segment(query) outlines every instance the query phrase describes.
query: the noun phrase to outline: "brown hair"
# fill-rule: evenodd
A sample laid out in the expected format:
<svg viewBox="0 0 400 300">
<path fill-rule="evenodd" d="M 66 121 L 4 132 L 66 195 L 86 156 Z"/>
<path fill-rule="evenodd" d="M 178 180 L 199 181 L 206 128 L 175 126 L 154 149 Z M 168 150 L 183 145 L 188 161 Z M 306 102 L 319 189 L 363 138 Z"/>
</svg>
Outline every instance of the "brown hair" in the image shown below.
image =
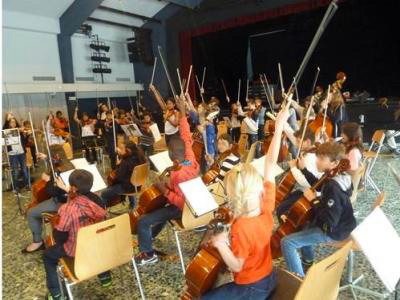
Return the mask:
<svg viewBox="0 0 400 300">
<path fill-rule="evenodd" d="M 333 141 L 329 141 L 331 142 L 327 142 L 320 145 L 317 150 L 316 153 L 317 156 L 324 156 L 328 157 L 331 161 L 338 161 L 344 158 L 345 156 L 345 147 L 341 144 L 339 144 Z"/>
<path fill-rule="evenodd" d="M 233 143 L 232 138 L 229 134 L 226 133 L 221 135 L 218 138 L 218 140 L 226 140 L 230 146 Z"/>
<path fill-rule="evenodd" d="M 342 94 L 339 92 L 335 92 L 332 96 L 331 103 L 330 101 L 329 105 L 333 111 L 333 112 L 337 112 L 336 111 L 339 107 L 345 103 Z"/>
<path fill-rule="evenodd" d="M 346 149 L 346 153 L 350 152 L 353 148 L 358 148 L 362 153 L 363 151 L 363 145 L 362 132 L 361 128 L 358 123 L 353 122 L 349 122 L 342 125 L 342 133 L 346 135 L 348 139 L 348 141 L 345 145 Z"/>
<path fill-rule="evenodd" d="M 315 141 L 315 135 L 313 131 L 308 127 L 307 126 L 304 136 L 304 140 L 310 139 L 308 140 L 310 140 L 313 145 Z M 303 132 L 303 127 L 294 133 L 294 136 L 301 139 Z"/>
</svg>

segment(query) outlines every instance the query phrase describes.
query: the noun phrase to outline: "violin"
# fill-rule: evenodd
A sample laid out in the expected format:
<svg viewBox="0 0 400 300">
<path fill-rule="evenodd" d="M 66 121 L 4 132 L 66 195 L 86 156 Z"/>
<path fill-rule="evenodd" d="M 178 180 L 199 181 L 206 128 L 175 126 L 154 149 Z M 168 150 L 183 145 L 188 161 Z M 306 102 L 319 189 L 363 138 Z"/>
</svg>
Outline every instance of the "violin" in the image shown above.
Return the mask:
<svg viewBox="0 0 400 300">
<path fill-rule="evenodd" d="M 275 121 L 271 120 L 266 120 L 265 122 L 264 129 L 265 137 L 264 142 L 262 148 L 262 153 L 265 154 L 267 153 L 273 137 L 275 130 Z M 280 149 L 278 158 L 278 162 L 284 162 L 289 153 L 287 138 L 285 134 L 282 134 L 281 147 Z"/>
<path fill-rule="evenodd" d="M 165 206 L 167 200 L 165 196 L 160 192 L 154 183 L 151 187 L 143 191 L 139 198 L 137 205 L 134 211 L 129 213 L 132 234 L 137 234 L 137 224 L 140 218 L 144 215 L 152 212 Z M 165 169 L 161 175 L 159 176 L 159 180 L 161 180 L 173 171 L 177 171 L 181 169 L 181 165 L 175 165 Z"/>
<path fill-rule="evenodd" d="M 185 274 L 186 282 L 186 289 L 182 295 L 180 300 L 185 300 L 196 299 L 211 289 L 217 279 L 218 275 L 225 264 L 217 249 L 207 242 L 201 245 L 199 250 L 188 266 Z M 234 220 L 230 210 L 224 207 L 220 207 L 216 213 L 213 220 L 208 224 L 208 231 L 212 230 L 215 233 L 224 228 Z"/>
<path fill-rule="evenodd" d="M 196 161 L 200 163 L 203 151 L 205 148 L 203 136 L 197 129 L 192 135 L 193 144 L 192 145 L 192 149 L 194 153 L 196 160 Z"/>
<path fill-rule="evenodd" d="M 312 208 L 315 203 L 311 203 L 306 197 L 301 196 L 290 209 L 286 216 L 287 218 L 283 224 L 276 230 L 272 236 L 271 241 L 271 248 L 272 258 L 279 258 L 282 254 L 280 244 L 282 238 L 295 232 L 299 230 L 311 219 L 312 215 Z M 315 190 L 322 186 L 326 181 L 336 176 L 336 174 L 344 172 L 350 169 L 350 163 L 348 159 L 342 159 L 339 163 L 337 167 L 325 173 L 312 187 L 313 190 Z"/>
<path fill-rule="evenodd" d="M 220 166 L 221 162 L 227 158 L 227 157 L 233 153 L 238 156 L 239 156 L 238 151 L 238 146 L 237 144 L 233 144 L 231 149 L 230 149 L 219 155 L 218 159 L 213 163 L 208 171 L 204 174 L 202 178 L 203 182 L 207 185 L 213 182 L 214 182 L 218 175 L 220 170 Z"/>
</svg>

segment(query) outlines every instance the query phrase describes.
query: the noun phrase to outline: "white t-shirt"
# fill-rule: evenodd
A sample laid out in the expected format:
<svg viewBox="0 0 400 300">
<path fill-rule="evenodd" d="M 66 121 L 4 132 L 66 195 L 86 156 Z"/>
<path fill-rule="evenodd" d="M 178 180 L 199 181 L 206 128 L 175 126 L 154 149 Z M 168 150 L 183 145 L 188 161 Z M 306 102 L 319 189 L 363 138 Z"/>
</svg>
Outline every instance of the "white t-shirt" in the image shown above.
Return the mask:
<svg viewBox="0 0 400 300">
<path fill-rule="evenodd" d="M 82 137 L 94 136 L 94 124 L 90 124 L 88 125 L 84 125 L 82 128 Z"/>
<path fill-rule="evenodd" d="M 174 121 L 176 120 L 176 118 L 175 114 L 174 114 L 165 121 L 165 126 L 164 128 L 165 134 L 170 135 L 174 134 L 179 131 L 179 126 L 176 126 L 176 127 L 171 124 L 169 120 Z"/>
<path fill-rule="evenodd" d="M 324 174 L 320 172 L 319 172 L 316 165 L 316 154 L 314 153 L 308 153 L 304 156 L 304 160 L 305 168 L 317 178 L 319 179 Z M 293 167 L 292 169 L 291 167 L 291 171 L 298 184 L 300 185 L 302 190 L 304 190 L 310 187 L 311 187 L 304 175 L 297 167 Z"/>
</svg>

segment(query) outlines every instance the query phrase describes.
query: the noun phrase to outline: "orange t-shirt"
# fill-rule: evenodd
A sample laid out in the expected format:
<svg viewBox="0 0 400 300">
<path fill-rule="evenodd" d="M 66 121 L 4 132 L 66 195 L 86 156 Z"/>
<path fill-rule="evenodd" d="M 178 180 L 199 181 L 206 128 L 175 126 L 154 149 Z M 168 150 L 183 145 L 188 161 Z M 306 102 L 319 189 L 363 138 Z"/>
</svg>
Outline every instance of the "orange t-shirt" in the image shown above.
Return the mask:
<svg viewBox="0 0 400 300">
<path fill-rule="evenodd" d="M 234 279 L 236 284 L 247 284 L 254 283 L 269 275 L 272 271 L 272 261 L 270 243 L 274 223 L 271 209 L 274 205 L 275 199 L 275 185 L 270 182 L 265 182 L 261 206 L 263 210 L 259 216 L 247 218 L 243 217 L 234 221 L 231 230 L 231 247 L 234 255 L 238 258 L 244 259 L 244 264 L 242 269 L 239 273 L 234 273 Z"/>
</svg>

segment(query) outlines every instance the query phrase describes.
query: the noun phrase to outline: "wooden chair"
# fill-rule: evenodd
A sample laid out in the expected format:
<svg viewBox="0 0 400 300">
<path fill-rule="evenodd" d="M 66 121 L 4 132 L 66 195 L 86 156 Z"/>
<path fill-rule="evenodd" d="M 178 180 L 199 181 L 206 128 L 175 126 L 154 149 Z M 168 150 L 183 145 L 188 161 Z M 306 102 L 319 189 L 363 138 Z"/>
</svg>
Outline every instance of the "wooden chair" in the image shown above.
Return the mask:
<svg viewBox="0 0 400 300">
<path fill-rule="evenodd" d="M 385 134 L 383 130 L 377 130 L 373 135 L 370 147 L 369 147 L 368 151 L 364 152 L 364 163 L 362 163 L 367 165 L 364 178 L 364 184 L 366 188 L 367 184 L 370 184 L 373 189 L 379 193 L 380 193 L 380 191 L 378 187 L 372 179 L 370 175 L 378 157 L 381 151 L 383 143 L 385 138 Z M 373 151 L 373 147 L 378 147 L 377 151 Z"/>
<path fill-rule="evenodd" d="M 73 159 L 73 151 L 71 146 L 69 142 L 65 142 L 62 146 L 65 153 L 67 159 L 69 160 Z"/>
<path fill-rule="evenodd" d="M 60 260 L 58 271 L 59 279 L 64 281 L 67 291 L 69 299 L 72 300 L 73 296 L 71 290 L 72 286 L 112 269 L 116 268 L 130 262 L 132 263 L 134 271 L 142 299 L 145 299 L 138 271 L 133 255 L 133 249 L 131 241 L 131 234 L 130 223 L 128 213 L 120 216 L 98 223 L 81 228 L 78 232 L 75 258 L 64 258 Z"/>
<path fill-rule="evenodd" d="M 174 233 L 183 274 L 185 274 L 186 270 L 179 238 L 179 234 L 185 232 L 191 231 L 205 226 L 209 224 L 214 217 L 214 212 L 207 213 L 199 217 L 195 217 L 185 202 L 181 220 L 171 220 L 170 223 L 172 225 L 172 229 Z M 210 191 L 212 190 L 216 193 L 213 194 L 215 201 L 220 205 L 224 204 L 225 198 L 219 194 L 224 193 L 223 187 L 219 183 L 215 183 L 208 187 Z M 219 189 L 220 186 L 223 189 Z"/>
<path fill-rule="evenodd" d="M 239 139 L 238 146 L 238 151 L 241 157 L 244 157 L 246 155 L 247 151 L 247 145 L 248 135 L 246 134 L 241 134 Z"/>
<path fill-rule="evenodd" d="M 144 164 L 138 165 L 133 169 L 130 180 L 131 183 L 135 189 L 135 191 L 131 193 L 122 194 L 125 196 L 135 196 L 139 194 L 141 190 L 141 187 L 144 186 L 148 177 L 149 171 L 149 165 L 150 164 L 146 163 Z"/>
<path fill-rule="evenodd" d="M 366 168 L 364 164 L 362 164 L 356 171 L 352 176 L 352 180 L 353 190 L 352 194 L 350 198 L 352 204 L 354 204 L 356 202 L 358 194 L 359 188 L 359 187 L 361 180 L 365 174 Z"/>
<path fill-rule="evenodd" d="M 154 153 L 157 153 L 162 152 L 168 150 L 168 149 L 165 138 L 165 134 L 163 132 L 161 135 L 161 139 L 157 142 L 154 143 Z"/>
<path fill-rule="evenodd" d="M 219 137 L 224 134 L 228 133 L 228 127 L 225 122 L 220 122 L 217 126 L 218 133 L 218 137 Z"/>
<path fill-rule="evenodd" d="M 245 163 L 249 163 L 253 161 L 256 151 L 257 145 L 263 143 L 259 141 L 257 141 L 255 142 L 251 145 L 250 149 L 247 154 L 247 156 L 245 160 Z"/>
<path fill-rule="evenodd" d="M 339 292 L 340 279 L 346 262 L 346 258 L 352 245 L 352 241 L 349 241 L 341 248 L 331 255 L 311 267 L 308 271 L 304 279 L 304 280 L 284 270 L 278 269 L 277 274 L 278 279 L 276 288 L 272 295 L 267 299 L 270 300 L 324 300 L 336 300 Z"/>
</svg>

